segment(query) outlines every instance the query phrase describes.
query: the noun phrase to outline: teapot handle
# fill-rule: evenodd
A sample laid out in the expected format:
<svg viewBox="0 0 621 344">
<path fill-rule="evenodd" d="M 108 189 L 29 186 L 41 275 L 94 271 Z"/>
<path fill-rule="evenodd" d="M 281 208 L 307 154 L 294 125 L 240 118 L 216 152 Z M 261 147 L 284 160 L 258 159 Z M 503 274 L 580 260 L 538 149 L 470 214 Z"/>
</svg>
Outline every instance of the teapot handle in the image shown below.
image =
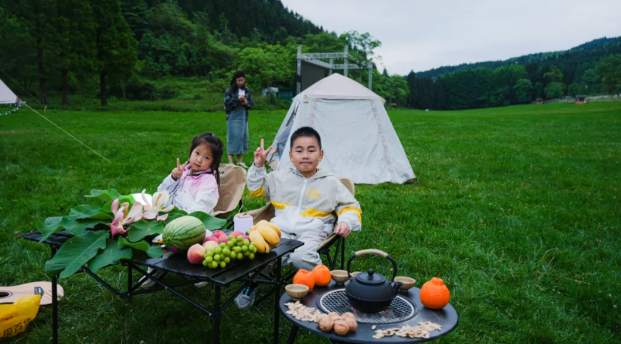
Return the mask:
<svg viewBox="0 0 621 344">
<path fill-rule="evenodd" d="M 355 252 L 353 256 L 348 260 L 347 267 L 348 277 L 352 278 L 350 271 L 351 264 L 352 260 L 360 256 L 370 254 L 378 255 L 382 257 L 386 258 L 390 260 L 393 266 L 393 276 L 392 280 L 395 281 L 394 280 L 397 275 L 397 266 L 395 260 L 389 255 L 385 252 L 381 250 L 375 249 L 364 249 L 366 250 L 362 250 Z"/>
</svg>

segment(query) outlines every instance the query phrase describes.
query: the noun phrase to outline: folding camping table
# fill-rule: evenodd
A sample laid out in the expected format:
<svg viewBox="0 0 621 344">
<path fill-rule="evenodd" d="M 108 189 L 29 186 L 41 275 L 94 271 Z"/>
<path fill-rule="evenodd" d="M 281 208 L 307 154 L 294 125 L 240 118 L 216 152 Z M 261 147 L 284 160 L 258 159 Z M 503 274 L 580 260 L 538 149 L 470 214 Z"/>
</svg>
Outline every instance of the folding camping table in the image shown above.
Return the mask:
<svg viewBox="0 0 621 344">
<path fill-rule="evenodd" d="M 211 269 L 189 263 L 185 255 L 173 255 L 167 258 L 139 258 L 123 261 L 123 265 L 127 266 L 127 291 L 118 291 L 96 274 L 83 265 L 80 271 L 88 274 L 118 297 L 130 300 L 135 295 L 167 290 L 213 318 L 214 324 L 214 331 L 213 343 L 220 343 L 220 331 L 222 314 L 235 298 L 249 283 L 267 284 L 273 286 L 271 290 L 255 303 L 257 304 L 271 294 L 275 292 L 274 313 L 274 343 L 278 343 L 279 319 L 279 296 L 286 281 L 281 274 L 283 256 L 301 246 L 302 242 L 294 240 L 282 239 L 279 246 L 266 254 L 256 255 L 255 259 L 229 265 L 223 269 Z M 205 307 L 178 291 L 178 287 L 195 283 L 202 281 L 207 281 L 215 288 L 213 309 L 209 309 Z M 168 284 L 160 278 L 155 278 L 145 270 L 148 266 L 169 273 L 185 276 L 188 280 L 182 283 Z M 57 250 L 73 236 L 65 231 L 61 231 L 52 235 L 42 242 L 50 246 L 53 258 Z M 53 276 L 52 281 L 53 343 L 58 344 L 57 276 Z M 147 289 L 138 289 L 143 282 L 134 283 L 132 276 L 133 270 L 144 276 L 149 276 L 156 282 L 157 286 Z M 223 303 L 221 299 L 221 288 L 236 282 L 243 282 L 242 287 L 237 290 L 232 297 Z M 39 242 L 41 238 L 41 233 L 32 233 L 23 237 L 28 240 Z M 274 277 L 262 271 L 275 262 Z"/>
</svg>

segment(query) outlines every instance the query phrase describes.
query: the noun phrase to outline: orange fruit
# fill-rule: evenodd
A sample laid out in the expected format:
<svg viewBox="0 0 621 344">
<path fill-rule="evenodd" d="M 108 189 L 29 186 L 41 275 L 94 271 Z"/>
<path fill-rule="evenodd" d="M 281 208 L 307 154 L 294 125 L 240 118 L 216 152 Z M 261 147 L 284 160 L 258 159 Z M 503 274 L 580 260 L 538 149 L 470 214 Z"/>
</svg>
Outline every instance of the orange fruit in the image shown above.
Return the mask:
<svg viewBox="0 0 621 344">
<path fill-rule="evenodd" d="M 426 282 L 422 287 L 420 293 L 420 299 L 423 305 L 431 309 L 441 309 L 445 307 L 449 302 L 450 298 L 450 293 L 448 289 L 441 278 L 433 277 L 430 281 Z"/>
<path fill-rule="evenodd" d="M 305 285 L 309 287 L 309 291 L 312 291 L 315 284 L 315 279 L 312 272 L 304 269 L 300 269 L 295 275 L 293 279 L 293 283 L 296 284 L 301 284 Z"/>
<path fill-rule="evenodd" d="M 315 285 L 319 286 L 321 287 L 326 286 L 330 283 L 331 279 L 331 275 L 330 271 L 328 267 L 324 265 L 317 265 L 312 271 L 315 281 Z"/>
</svg>

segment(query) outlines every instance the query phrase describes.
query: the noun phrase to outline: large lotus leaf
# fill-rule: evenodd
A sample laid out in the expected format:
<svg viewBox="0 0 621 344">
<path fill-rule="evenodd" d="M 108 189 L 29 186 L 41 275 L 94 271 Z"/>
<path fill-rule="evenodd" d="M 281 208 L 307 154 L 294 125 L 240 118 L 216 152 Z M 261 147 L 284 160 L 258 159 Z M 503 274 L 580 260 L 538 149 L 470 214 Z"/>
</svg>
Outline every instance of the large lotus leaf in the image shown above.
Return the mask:
<svg viewBox="0 0 621 344">
<path fill-rule="evenodd" d="M 187 216 L 188 214 L 187 212 L 176 207 L 173 210 L 168 213 L 168 217 L 166 221 L 166 223 L 169 223 L 175 219 L 176 219 L 183 216 Z"/>
<path fill-rule="evenodd" d="M 84 205 L 80 205 L 75 208 L 72 208 L 69 215 L 78 219 L 84 219 L 88 218 L 95 219 L 112 220 L 113 216 L 109 213 L 105 213 L 101 205 L 92 205 L 86 204 Z"/>
<path fill-rule="evenodd" d="M 226 223 L 226 219 L 220 219 L 210 215 L 204 212 L 198 211 L 189 214 L 189 215 L 197 218 L 202 221 L 206 228 L 206 229 L 213 230 L 222 228 Z"/>
<path fill-rule="evenodd" d="M 146 237 L 154 235 L 162 234 L 164 229 L 163 222 L 152 220 L 147 220 L 143 219 L 133 224 L 132 224 L 128 232 L 128 236 L 127 237 L 129 241 L 134 242 L 140 241 Z"/>
<path fill-rule="evenodd" d="M 66 216 L 51 217 L 47 218 L 43 224 L 39 226 L 38 230 L 43 234 L 39 242 L 42 242 L 47 239 L 50 235 L 63 229 L 65 229 L 70 233 L 74 235 L 80 235 L 88 228 L 93 227 L 99 224 L 108 224 L 112 221 L 109 219 L 105 220 L 89 218 L 82 218 L 73 214 Z"/>
<path fill-rule="evenodd" d="M 72 216 L 65 216 L 61 222 L 61 226 L 65 229 L 71 234 L 75 235 L 79 235 L 83 233 L 88 227 L 93 227 L 98 224 L 109 224 L 110 220 L 106 221 L 97 219 L 78 219 Z"/>
<path fill-rule="evenodd" d="M 163 256 L 163 253 L 161 245 L 151 245 L 147 251 L 147 255 L 148 255 L 152 258 L 159 258 Z"/>
<path fill-rule="evenodd" d="M 99 249 L 104 249 L 106 246 L 106 240 L 109 236 L 109 231 L 89 231 L 80 235 L 75 236 L 64 243 L 52 259 L 46 262 L 45 267 L 45 271 L 50 275 L 54 275 L 60 273 L 61 278 L 69 277 L 77 271 L 97 254 Z"/>
<path fill-rule="evenodd" d="M 124 237 L 119 237 L 118 241 L 120 246 L 125 246 L 142 251 L 146 252 L 150 257 L 154 258 L 158 258 L 162 257 L 163 253 L 160 245 L 151 246 L 150 244 L 143 240 L 135 243 L 127 241 Z"/>
<path fill-rule="evenodd" d="M 131 259 L 133 252 L 131 248 L 124 246 L 119 245 L 118 241 L 112 238 L 108 238 L 106 241 L 106 249 L 100 252 L 90 261 L 88 265 L 90 270 L 95 273 L 103 267 L 110 265 L 114 265 L 118 263 L 122 259 Z"/>
<path fill-rule="evenodd" d="M 62 229 L 61 224 L 63 218 L 62 216 L 59 216 L 55 217 L 48 217 L 43 224 L 38 227 L 38 231 L 42 233 L 42 237 L 40 241 L 41 242 L 42 242 L 47 239 L 50 235 Z"/>
</svg>

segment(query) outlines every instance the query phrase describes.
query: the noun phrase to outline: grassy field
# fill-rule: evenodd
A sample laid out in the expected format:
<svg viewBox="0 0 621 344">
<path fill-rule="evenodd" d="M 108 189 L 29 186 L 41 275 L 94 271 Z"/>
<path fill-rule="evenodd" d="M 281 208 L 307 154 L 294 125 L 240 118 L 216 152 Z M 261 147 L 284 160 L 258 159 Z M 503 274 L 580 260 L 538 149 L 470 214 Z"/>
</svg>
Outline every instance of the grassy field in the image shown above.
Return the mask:
<svg viewBox="0 0 621 344">
<path fill-rule="evenodd" d="M 437 343 L 613 343 L 621 334 L 621 201 L 621 104 L 607 103 L 578 106 L 560 103 L 453 112 L 393 111 L 389 114 L 421 184 L 357 186 L 357 197 L 363 208 L 363 230 L 348 239 L 347 254 L 362 248 L 381 248 L 397 258 L 401 274 L 416 278 L 418 287 L 435 275 L 444 279 L 452 293 L 451 302 L 460 314 L 460 324 L 454 332 Z M 46 217 L 68 213 L 70 207 L 85 202 L 82 196 L 91 189 L 115 188 L 123 193 L 153 190 L 174 166 L 176 157 L 187 155 L 189 139 L 203 130 L 225 135 L 224 113 L 46 111 L 47 116 L 112 161 L 109 165 L 27 109 L 0 118 L 0 286 L 48 279 L 42 267 L 50 252 L 42 245 L 14 239 L 14 235 L 35 229 Z M 190 306 L 166 293 L 136 297 L 131 304 L 116 298 L 90 278 L 81 274 L 61 281 L 67 296 L 60 306 L 62 343 L 196 343 L 211 339 L 211 321 Z M 271 338 L 272 309 L 268 303 L 248 313 L 232 307 L 224 314 L 223 343 L 263 343 Z M 262 136 L 271 141 L 286 112 L 254 111 L 250 120 L 251 146 L 255 148 Z M 51 338 L 51 309 L 43 309 L 28 331 L 10 343 L 46 343 Z M 102 276 L 116 286 L 124 285 L 126 277 L 122 269 L 115 267 L 102 270 Z M 389 265 L 380 258 L 362 258 L 357 262 L 357 268 L 371 267 L 388 274 Z M 320 343 L 319 338 L 300 332 L 298 343 Z M 263 204 L 245 193 L 244 200 L 251 209 Z M 189 293 L 199 299 L 206 290 L 189 288 Z M 290 326 L 281 326 L 283 343 Z"/>
</svg>

